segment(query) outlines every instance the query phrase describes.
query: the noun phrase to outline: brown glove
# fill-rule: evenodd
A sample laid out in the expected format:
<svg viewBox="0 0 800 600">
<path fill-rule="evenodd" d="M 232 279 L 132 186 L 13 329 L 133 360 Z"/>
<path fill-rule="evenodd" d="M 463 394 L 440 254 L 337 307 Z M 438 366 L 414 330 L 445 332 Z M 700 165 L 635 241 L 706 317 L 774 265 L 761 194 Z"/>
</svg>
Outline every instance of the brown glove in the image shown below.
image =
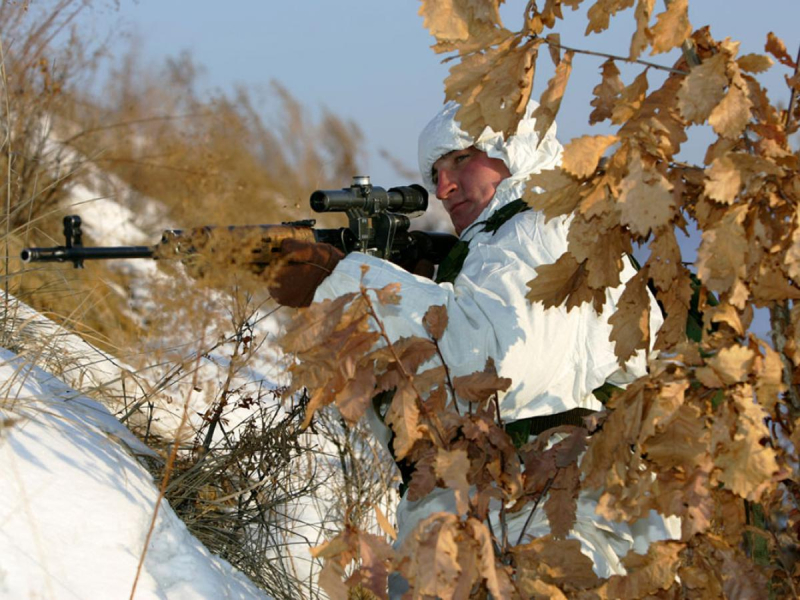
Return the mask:
<svg viewBox="0 0 800 600">
<path fill-rule="evenodd" d="M 345 254 L 330 244 L 304 242 L 289 238 L 282 241 L 280 248 L 280 253 L 285 261 L 277 270 L 269 285 L 269 290 L 273 298 L 282 305 L 294 307 L 304 307 L 310 305 L 318 286 L 333 270 L 340 260 L 344 258 Z"/>
<path fill-rule="evenodd" d="M 435 264 L 428 259 L 423 258 L 412 262 L 399 262 L 398 265 L 414 275 L 418 275 L 432 280 L 435 272 Z"/>
</svg>

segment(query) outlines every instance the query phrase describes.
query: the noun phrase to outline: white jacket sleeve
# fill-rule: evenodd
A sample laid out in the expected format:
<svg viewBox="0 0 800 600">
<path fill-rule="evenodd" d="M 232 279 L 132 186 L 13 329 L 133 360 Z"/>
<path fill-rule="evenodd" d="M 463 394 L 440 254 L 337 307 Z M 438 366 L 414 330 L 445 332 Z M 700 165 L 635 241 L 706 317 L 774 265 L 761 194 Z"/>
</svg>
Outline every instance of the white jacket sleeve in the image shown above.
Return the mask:
<svg viewBox="0 0 800 600">
<path fill-rule="evenodd" d="M 608 291 L 603 313 L 599 316 L 589 303 L 568 312 L 564 306 L 547 309 L 526 300 L 527 283 L 535 277 L 535 268 L 555 261 L 566 249 L 566 219 L 554 219 L 547 223 L 539 212 L 527 211 L 506 222 L 496 234 L 480 233 L 472 239 L 468 256 L 454 284 L 439 284 L 413 275 L 386 261 L 356 253 L 345 258 L 319 288 L 315 297 L 318 301 L 358 290 L 362 281 L 367 288 L 381 288 L 391 283 L 400 283 L 401 304 L 378 307 L 379 315 L 391 340 L 413 335 L 427 337 L 421 320 L 430 306 L 445 305 L 448 313 L 448 326 L 440 344 L 445 361 L 454 377 L 484 370 L 488 357 L 493 358 L 499 374 L 512 380 L 511 389 L 501 397 L 501 416 L 507 421 L 562 412 L 578 407 L 600 409 L 600 404 L 591 393 L 612 375 L 619 382 L 619 370 L 610 339 L 609 320 L 623 287 Z M 626 365 L 627 379 L 644 374 L 645 360 L 641 353 Z M 635 272 L 629 265 L 623 275 L 623 282 Z M 363 276 L 362 264 L 370 268 Z M 654 316 L 650 326 L 659 326 Z"/>
</svg>

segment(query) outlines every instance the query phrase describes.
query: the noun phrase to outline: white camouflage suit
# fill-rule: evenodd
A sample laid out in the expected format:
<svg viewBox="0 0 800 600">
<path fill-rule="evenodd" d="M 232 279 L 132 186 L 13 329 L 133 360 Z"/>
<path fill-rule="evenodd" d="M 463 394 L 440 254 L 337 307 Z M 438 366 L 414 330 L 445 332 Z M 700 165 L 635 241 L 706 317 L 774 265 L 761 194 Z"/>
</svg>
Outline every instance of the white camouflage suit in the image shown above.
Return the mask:
<svg viewBox="0 0 800 600">
<path fill-rule="evenodd" d="M 506 163 L 511 175 L 500 183 L 491 201 L 472 226 L 462 232 L 461 239 L 469 242 L 469 253 L 455 282 L 438 284 L 426 278 L 415 276 L 388 262 L 358 253 L 350 253 L 321 284 L 315 296 L 316 302 L 357 291 L 362 279 L 362 264 L 370 267 L 363 279 L 368 288 L 380 288 L 396 281 L 401 284 L 401 304 L 378 308 L 388 334 L 393 340 L 412 335 L 427 337 L 421 320 L 430 306 L 446 305 L 449 321 L 440 349 L 454 377 L 484 370 L 488 358 L 492 356 L 500 376 L 512 379 L 511 388 L 499 398 L 503 422 L 564 412 L 576 408 L 603 409 L 591 392 L 607 381 L 622 385 L 645 373 L 646 361 L 643 352 L 629 360 L 624 371 L 617 364 L 608 323 L 623 287 L 608 291 L 603 314 L 597 315 L 590 302 L 568 312 L 565 307 L 545 309 L 539 304 L 533 305 L 524 298 L 538 266 L 555 262 L 567 248 L 568 218 L 555 218 L 546 223 L 544 215 L 532 209 L 518 214 L 502 225 L 495 234 L 483 232 L 479 223 L 501 207 L 521 197 L 528 175 L 558 166 L 563 151 L 552 127 L 539 147 L 530 106 L 516 133 L 507 140 L 489 128 L 475 141 L 453 120 L 458 106 L 449 102 L 420 134 L 419 161 L 424 184 L 434 197 L 435 187 L 430 173 L 434 162 L 448 152 L 473 146 Z M 593 560 L 595 573 L 602 578 L 625 572 L 619 560 L 631 549 L 643 554 L 652 541 L 679 537 L 679 519 L 664 519 L 655 513 L 633 525 L 609 521 L 595 514 L 596 496 L 583 492 L 578 499 L 577 522 L 569 536 L 581 542 L 583 552 Z M 421 519 L 437 511 L 456 511 L 452 492 L 439 488 L 415 503 L 402 498 L 397 511 L 399 545 Z M 373 410 L 369 411 L 370 424 L 379 440 L 387 446 L 391 433 Z M 549 533 L 547 518 L 540 509 L 526 531 L 536 537 Z M 509 539 L 514 541 L 528 514 L 522 510 L 509 519 Z M 663 320 L 654 301 L 649 323 L 654 332 Z M 626 282 L 635 271 L 627 262 L 621 278 Z"/>
</svg>

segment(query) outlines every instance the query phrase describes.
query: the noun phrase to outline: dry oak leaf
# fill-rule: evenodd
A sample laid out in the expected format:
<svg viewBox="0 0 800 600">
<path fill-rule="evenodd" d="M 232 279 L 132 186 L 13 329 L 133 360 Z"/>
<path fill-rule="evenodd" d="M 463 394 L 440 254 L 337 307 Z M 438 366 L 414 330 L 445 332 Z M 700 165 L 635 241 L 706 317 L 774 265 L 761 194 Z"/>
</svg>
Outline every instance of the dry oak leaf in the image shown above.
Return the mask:
<svg viewBox="0 0 800 600">
<path fill-rule="evenodd" d="M 499 11 L 499 0 L 422 0 L 418 13 L 423 19 L 423 25 L 438 42 L 434 49 L 438 52 L 446 52 L 466 46 L 470 48 L 493 42 L 492 33 L 502 26 Z M 470 44 L 470 40 L 474 40 L 478 43 Z"/>
<path fill-rule="evenodd" d="M 605 300 L 605 295 L 602 291 L 590 289 L 587 282 L 588 276 L 585 266 L 585 261 L 579 264 L 571 253 L 566 252 L 553 264 L 540 266 L 536 270 L 537 276 L 526 285 L 530 288 L 525 298 L 532 303 L 542 302 L 545 308 L 562 305 L 566 300 L 568 311 L 588 301 L 593 301 L 595 309 L 600 313 Z"/>
<path fill-rule="evenodd" d="M 532 116 L 535 120 L 534 129 L 541 141 L 553 123 L 558 112 L 572 69 L 573 52 L 568 50 L 564 54 L 562 60 L 556 68 L 554 76 L 549 80 L 547 88 L 543 92 L 539 102 L 539 106 L 533 111 Z"/>
<path fill-rule="evenodd" d="M 602 218 L 587 218 L 583 215 L 575 215 L 568 233 L 568 250 L 574 257 L 576 261 L 585 262 L 587 274 L 586 282 L 591 290 L 603 290 L 607 287 L 615 288 L 621 283 L 620 274 L 624 266 L 623 258 L 626 252 L 630 252 L 630 243 L 628 233 L 615 223 L 615 214 L 609 214 Z"/>
<path fill-rule="evenodd" d="M 380 303 L 386 305 L 399 305 L 401 298 L 399 294 L 401 287 L 400 283 L 394 282 L 396 283 L 391 283 L 380 289 L 375 290 L 376 296 Z"/>
<path fill-rule="evenodd" d="M 457 395 L 464 400 L 471 402 L 482 402 L 488 399 L 494 394 L 501 391 L 505 391 L 511 386 L 511 379 L 500 377 L 497 374 L 494 363 L 491 358 L 487 362 L 484 371 L 453 378 L 453 385 Z"/>
<path fill-rule="evenodd" d="M 655 5 L 655 0 L 638 0 L 635 12 L 635 17 L 637 28 L 631 40 L 629 55 L 629 59 L 637 59 L 641 53 L 652 41 L 653 36 L 649 24 Z"/>
<path fill-rule="evenodd" d="M 769 32 L 765 46 L 765 50 L 771 54 L 783 65 L 795 69 L 796 65 L 787 51 L 784 42 L 772 32 Z"/>
<path fill-rule="evenodd" d="M 349 596 L 349 588 L 343 581 L 346 575 L 344 567 L 336 562 L 330 560 L 325 562 L 324 566 L 320 571 L 317 580 L 318 584 L 331 600 L 348 600 Z"/>
<path fill-rule="evenodd" d="M 648 88 L 647 71 L 642 71 L 629 86 L 624 87 L 621 91 L 614 104 L 611 117 L 612 123 L 616 125 L 621 125 L 633 117 L 642 105 Z"/>
<path fill-rule="evenodd" d="M 651 543 L 645 556 L 630 551 L 622 560 L 628 575 L 615 575 L 609 578 L 606 589 L 609 598 L 642 598 L 656 594 L 660 590 L 666 590 L 675 585 L 677 572 L 680 565 L 680 553 L 684 547 L 682 543 L 670 541 Z"/>
<path fill-rule="evenodd" d="M 513 44 L 506 54 L 497 61 L 495 68 L 485 79 L 483 88 L 475 97 L 475 102 L 480 106 L 484 119 L 484 125 L 491 127 L 494 131 L 503 132 L 506 139 L 515 133 L 528 105 L 532 89 L 538 50 L 541 40 L 533 38 L 518 46 Z M 473 131 L 478 132 L 476 127 Z"/>
<path fill-rule="evenodd" d="M 456 41 L 466 40 L 469 35 L 468 16 L 456 10 L 457 0 L 423 0 L 419 9 L 418 14 L 423 17 L 423 25 L 431 35 L 439 40 Z"/>
<path fill-rule="evenodd" d="M 408 489 L 407 495 L 407 499 L 413 502 L 421 499 L 425 497 L 436 487 L 437 479 L 434 470 L 437 452 L 436 447 L 429 447 L 416 461 L 414 465 L 415 466 Z"/>
<path fill-rule="evenodd" d="M 409 558 L 410 568 L 404 573 L 412 588 L 413 593 L 420 597 L 433 597 L 450 598 L 454 597 L 458 578 L 461 572 L 460 562 L 464 559 L 459 554 L 459 543 L 456 538 L 460 536 L 459 520 L 455 514 L 437 513 L 421 521 L 410 537 L 411 543 L 407 540 L 401 551 L 401 556 Z"/>
<path fill-rule="evenodd" d="M 688 270 L 684 267 L 682 272 L 676 276 L 672 287 L 665 291 L 659 291 L 658 299 L 662 304 L 666 313 L 665 319 L 658 331 L 654 349 L 659 351 L 672 350 L 686 341 L 686 325 L 693 292 L 691 279 Z M 653 265 L 650 265 L 650 272 L 653 273 Z"/>
<path fill-rule="evenodd" d="M 647 262 L 649 270 L 649 275 L 653 280 L 655 287 L 660 291 L 668 291 L 673 287 L 675 280 L 682 276 L 685 269 L 682 263 L 681 251 L 675 235 L 675 230 L 670 226 L 657 231 L 649 245 L 650 251 L 650 257 Z"/>
<path fill-rule="evenodd" d="M 634 0 L 597 0 L 595 4 L 590 8 L 587 14 L 589 22 L 585 34 L 586 35 L 592 32 L 599 33 L 607 29 L 609 25 L 610 17 L 622 10 L 629 8 L 634 5 Z"/>
<path fill-rule="evenodd" d="M 559 540 L 555 539 L 549 534 L 524 545 L 512 547 L 510 551 L 514 556 L 520 578 L 523 582 L 539 580 L 551 585 L 555 585 L 570 592 L 580 590 L 594 588 L 600 581 L 592 567 L 592 560 L 581 552 L 581 543 L 575 539 Z"/>
<path fill-rule="evenodd" d="M 704 314 L 709 317 L 711 323 L 718 323 L 726 325 L 739 335 L 744 335 L 745 327 L 742 322 L 739 312 L 737 309 L 728 303 L 724 301 L 713 307 L 707 307 Z"/>
<path fill-rule="evenodd" d="M 399 358 L 406 373 L 412 374 L 416 372 L 420 366 L 432 358 L 436 353 L 436 347 L 434 343 L 427 339 L 419 337 L 406 337 L 400 339 L 393 344 L 394 351 Z"/>
<path fill-rule="evenodd" d="M 288 353 L 299 353 L 307 351 L 316 346 L 323 340 L 330 336 L 340 324 L 346 306 L 359 294 L 351 293 L 339 297 L 335 299 L 313 304 L 304 310 L 296 311 L 280 341 L 283 350 Z"/>
<path fill-rule="evenodd" d="M 709 437 L 700 409 L 691 405 L 684 404 L 679 406 L 670 419 L 663 427 L 643 443 L 642 448 L 647 457 L 664 470 L 676 468 L 685 470 L 689 467 L 699 466 L 707 449 Z"/>
<path fill-rule="evenodd" d="M 800 210 L 798 210 L 795 220 L 794 228 L 791 235 L 791 243 L 786 252 L 784 263 L 786 267 L 787 274 L 796 282 L 800 282 Z"/>
<path fill-rule="evenodd" d="M 720 222 L 714 227 L 704 232 L 697 256 L 697 275 L 710 290 L 721 293 L 733 291 L 736 285 L 745 275 L 747 262 L 748 244 L 742 224 L 748 210 L 748 206 L 736 206 L 725 214 Z M 738 303 L 730 302 L 741 309 Z"/>
<path fill-rule="evenodd" d="M 544 510 L 547 517 L 552 535 L 557 539 L 565 539 L 576 522 L 577 500 L 580 489 L 580 470 L 575 462 L 567 467 L 559 471 L 551 487 L 544 505 Z"/>
<path fill-rule="evenodd" d="M 497 569 L 489 531 L 483 523 L 472 518 L 464 522 L 451 513 L 436 513 L 421 521 L 403 546 L 400 560 L 401 570 L 409 582 L 414 597 L 469 598 L 474 583 L 484 580 L 491 595 L 498 598 L 510 598 L 511 584 L 505 572 Z"/>
<path fill-rule="evenodd" d="M 758 265 L 758 269 L 750 286 L 750 290 L 753 301 L 758 305 L 765 305 L 773 301 L 781 302 L 788 299 L 795 300 L 800 299 L 800 291 L 796 282 L 789 281 L 784 272 L 777 263 L 779 259 L 778 257 L 768 257 L 772 260 L 764 260 Z"/>
<path fill-rule="evenodd" d="M 549 33 L 545 38 L 548 45 L 548 48 L 551 59 L 553 62 L 554 66 L 556 66 L 560 63 L 561 59 L 560 44 L 561 46 L 560 34 L 556 33 Z"/>
<path fill-rule="evenodd" d="M 656 510 L 663 515 L 674 515 L 681 518 L 681 529 L 682 539 L 687 540 L 694 535 L 708 530 L 711 525 L 711 520 L 714 515 L 714 502 L 711 496 L 711 485 L 709 481 L 710 471 L 714 467 L 706 445 L 695 459 L 700 466 L 686 473 L 682 470 L 663 471 L 658 475 L 659 491 L 655 499 L 657 505 Z"/>
<path fill-rule="evenodd" d="M 708 119 L 709 123 L 718 135 L 731 139 L 740 137 L 751 118 L 752 103 L 747 92 L 737 85 L 731 85 L 723 100 L 714 108 Z"/>
<path fill-rule="evenodd" d="M 717 554 L 722 556 L 723 560 L 719 570 L 723 582 L 722 593 L 718 596 L 735 600 L 764 597 L 769 595 L 767 591 L 770 587 L 770 581 L 762 568 L 752 558 L 747 556 L 739 549 L 719 544 L 717 548 Z"/>
<path fill-rule="evenodd" d="M 365 413 L 371 402 L 375 392 L 376 377 L 372 366 L 368 365 L 356 371 L 355 377 L 349 381 L 335 397 L 335 404 L 344 418 L 351 424 L 358 422 Z"/>
<path fill-rule="evenodd" d="M 688 0 L 672 0 L 668 5 L 667 10 L 657 16 L 657 22 L 651 29 L 653 38 L 651 55 L 666 52 L 680 45 L 691 35 L 692 29 L 688 16 Z"/>
<path fill-rule="evenodd" d="M 673 185 L 657 170 L 647 167 L 641 159 L 640 155 L 635 153 L 629 165 L 629 172 L 620 184 L 619 189 L 618 205 L 620 212 L 620 221 L 623 225 L 627 225 L 634 234 L 645 238 L 651 230 L 657 229 L 670 223 L 676 212 L 674 197 L 672 193 Z"/>
<path fill-rule="evenodd" d="M 555 585 L 546 583 L 539 579 L 527 578 L 523 578 L 518 583 L 519 588 L 527 599 L 532 600 L 568 600 L 568 597 Z"/>
<path fill-rule="evenodd" d="M 569 426 L 570 431 L 565 438 L 552 446 L 555 456 L 555 465 L 560 468 L 564 468 L 577 463 L 578 459 L 582 455 L 586 448 L 588 432 L 584 427 L 575 427 Z"/>
<path fill-rule="evenodd" d="M 438 478 L 442 479 L 446 487 L 454 491 L 456 503 L 456 509 L 460 515 L 466 514 L 469 509 L 469 483 L 466 477 L 470 470 L 470 462 L 465 449 L 458 449 L 450 451 L 439 447 L 434 468 Z"/>
<path fill-rule="evenodd" d="M 400 460 L 410 452 L 415 442 L 424 438 L 420 422 L 420 410 L 417 396 L 409 383 L 405 382 L 397 388 L 391 404 L 385 418 L 386 422 L 392 429 L 395 435 L 393 439 L 393 446 L 396 459 Z"/>
<path fill-rule="evenodd" d="M 657 394 L 648 393 L 649 401 L 644 405 L 642 420 L 637 438 L 639 443 L 643 443 L 647 439 L 651 438 L 656 432 L 661 429 L 674 419 L 677 411 L 685 402 L 685 393 L 689 387 L 688 381 L 680 379 L 676 381 L 669 381 L 661 384 Z"/>
<path fill-rule="evenodd" d="M 780 354 L 764 343 L 759 344 L 763 355 L 756 358 L 755 365 L 753 370 L 756 377 L 756 393 L 759 404 L 770 414 L 774 411 L 775 406 L 780 399 L 780 395 L 786 388 L 783 382 L 783 364 Z"/>
<path fill-rule="evenodd" d="M 746 381 L 753 366 L 753 363 L 756 355 L 754 351 L 746 346 L 735 345 L 720 349 L 716 355 L 707 361 L 708 366 L 712 368 L 724 385 L 731 385 Z"/>
<path fill-rule="evenodd" d="M 725 95 L 725 89 L 728 84 L 728 78 L 726 72 L 727 59 L 725 53 L 718 53 L 705 60 L 698 66 L 692 68 L 689 74 L 684 80 L 677 95 L 679 111 L 687 121 L 694 123 L 702 123 L 708 118 L 712 111 L 722 100 Z"/>
<path fill-rule="evenodd" d="M 761 443 L 763 439 L 769 439 L 769 431 L 763 422 L 767 414 L 753 400 L 753 390 L 748 384 L 735 389 L 729 394 L 735 403 L 738 415 L 726 403 L 719 412 L 712 430 L 712 445 L 715 465 L 719 470 L 718 479 L 735 494 L 749 500 L 758 501 L 772 481 L 773 477 L 779 470 L 774 449 Z"/>
<path fill-rule="evenodd" d="M 620 73 L 613 60 L 610 59 L 602 64 L 602 71 L 601 82 L 593 88 L 594 99 L 590 102 L 591 106 L 595 107 L 589 118 L 590 125 L 611 118 L 616 100 L 620 93 L 625 87 L 620 77 Z"/>
<path fill-rule="evenodd" d="M 617 142 L 619 138 L 615 135 L 608 135 L 594 136 L 586 135 L 574 139 L 564 147 L 562 159 L 562 168 L 576 177 L 583 178 L 587 177 L 594 173 L 601 157 L 608 147 Z"/>
<path fill-rule="evenodd" d="M 390 561 L 394 558 L 395 554 L 391 546 L 378 536 L 361 532 L 359 536 L 359 556 L 361 564 L 357 574 L 362 587 L 371 592 L 379 599 L 387 591 L 389 571 L 388 566 Z"/>
<path fill-rule="evenodd" d="M 546 222 L 555 217 L 572 213 L 581 199 L 580 190 L 580 182 L 566 173 L 563 169 L 556 167 L 555 169 L 542 171 L 533 175 L 529 179 L 527 188 L 522 197 L 528 205 L 544 214 Z"/>
<path fill-rule="evenodd" d="M 580 214 L 587 219 L 598 217 L 614 212 L 616 201 L 613 196 L 610 187 L 616 183 L 616 177 L 605 174 L 598 177 L 594 177 L 588 181 L 582 186 L 579 210 Z"/>
<path fill-rule="evenodd" d="M 705 182 L 705 192 L 707 196 L 723 204 L 732 204 L 735 200 L 742 185 L 742 180 L 741 173 L 729 155 L 717 157 L 706 171 L 707 178 Z"/>
<path fill-rule="evenodd" d="M 643 269 L 628 281 L 622 294 L 619 299 L 615 313 L 608 319 L 612 327 L 610 336 L 619 364 L 623 365 L 640 349 L 645 350 L 649 349 L 650 333 L 649 325 L 650 313 L 650 298 L 648 294 L 646 284 L 647 270 Z"/>
<path fill-rule="evenodd" d="M 495 47 L 468 55 L 450 69 L 450 74 L 445 81 L 445 94 L 447 99 L 456 101 L 461 105 L 455 117 L 462 128 L 476 139 L 487 125 L 497 132 L 504 132 L 506 138 L 516 131 L 518 123 L 524 115 L 531 92 L 536 57 L 541 40 L 527 40 L 521 44 L 522 37 L 516 36 L 507 39 Z"/>
<path fill-rule="evenodd" d="M 743 56 L 737 59 L 737 63 L 742 70 L 754 73 L 761 73 L 767 71 L 774 63 L 770 57 L 765 55 L 752 53 Z"/>
<path fill-rule="evenodd" d="M 427 310 L 423 320 L 423 324 L 428 334 L 436 341 L 440 340 L 448 324 L 448 317 L 445 305 L 432 306 Z"/>
</svg>

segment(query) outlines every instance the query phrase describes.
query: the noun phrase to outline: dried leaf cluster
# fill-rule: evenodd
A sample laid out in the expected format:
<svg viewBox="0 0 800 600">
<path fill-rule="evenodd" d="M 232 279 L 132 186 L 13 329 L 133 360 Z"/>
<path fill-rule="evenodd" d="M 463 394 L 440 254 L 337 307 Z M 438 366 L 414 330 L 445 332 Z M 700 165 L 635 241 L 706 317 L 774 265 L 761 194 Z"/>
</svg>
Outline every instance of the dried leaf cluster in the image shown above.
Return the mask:
<svg viewBox="0 0 800 600">
<path fill-rule="evenodd" d="M 653 344 L 661 355 L 651 360 L 650 373 L 611 398 L 606 411 L 584 428 L 565 427 L 517 449 L 504 431 L 495 410 L 495 397 L 511 383 L 498 378 L 491 363 L 483 373 L 452 381 L 436 347 L 447 317 L 440 307 L 425 317 L 430 337 L 389 343 L 374 310 L 374 302 L 396 302 L 397 289 L 369 290 L 314 306 L 299 316 L 287 338 L 286 349 L 296 354 L 295 385 L 313 391 L 307 421 L 318 407 L 334 403 L 350 421 L 363 415 L 377 391 L 395 390 L 384 419 L 393 431 L 396 454 L 415 466 L 409 493 L 419 499 L 437 486 L 454 490 L 458 513 L 431 515 L 398 550 L 349 529 L 321 549 L 332 597 L 345 597 L 347 586 L 362 585 L 383 598 L 388 571 L 401 571 L 416 597 L 563 597 L 602 598 L 687 597 L 692 598 L 797 596 L 800 573 L 796 550 L 800 541 L 800 489 L 795 482 L 800 456 L 800 284 L 800 154 L 789 143 L 800 122 L 798 65 L 779 38 L 770 33 L 763 54 L 740 55 L 737 41 L 713 39 L 708 28 L 694 30 L 688 19 L 688 0 L 670 0 L 661 11 L 653 0 L 595 0 L 588 9 L 587 35 L 604 32 L 617 14 L 632 8 L 636 24 L 627 57 L 607 58 L 594 91 L 590 124 L 609 121 L 614 133 L 575 138 L 565 148 L 561 167 L 532 177 L 524 199 L 548 218 L 572 214 L 568 251 L 529 283 L 528 300 L 549 306 L 591 303 L 599 310 L 608 288 L 617 286 L 633 245 L 646 245 L 650 256 L 625 286 L 610 324 L 619 363 Z M 538 132 L 544 133 L 556 117 L 579 49 L 564 49 L 554 27 L 583 0 L 528 1 L 523 30 L 514 33 L 502 26 L 498 0 L 423 0 L 420 12 L 437 43 L 433 48 L 455 61 L 445 82 L 446 97 L 462 104 L 456 119 L 475 137 L 487 126 L 511 136 L 530 99 L 539 49 L 546 44 L 556 67 L 535 111 Z M 623 562 L 628 574 L 599 580 L 574 540 L 564 539 L 575 521 L 575 502 L 581 489 L 599 494 L 599 514 L 611 520 L 631 522 L 653 511 L 682 518 L 681 540 L 653 544 L 646 555 L 629 554 Z M 629 82 L 623 81 L 617 64 L 681 47 L 683 54 L 657 87 L 648 78 L 651 63 Z M 543 509 L 552 529 L 547 537 L 510 539 L 505 525 L 516 513 L 531 514 Z M 677 157 L 695 125 L 708 125 L 716 136 L 700 166 L 683 163 Z M 785 69 L 789 108 L 773 104 L 756 76 L 770 67 Z M 694 269 L 685 263 L 675 235 L 692 223 L 703 235 Z M 748 332 L 755 308 L 769 309 L 774 334 L 769 343 Z M 666 317 L 663 325 L 650 340 L 650 293 L 654 294 Z M 489 504 L 501 506 L 499 519 L 490 517 Z"/>
</svg>

